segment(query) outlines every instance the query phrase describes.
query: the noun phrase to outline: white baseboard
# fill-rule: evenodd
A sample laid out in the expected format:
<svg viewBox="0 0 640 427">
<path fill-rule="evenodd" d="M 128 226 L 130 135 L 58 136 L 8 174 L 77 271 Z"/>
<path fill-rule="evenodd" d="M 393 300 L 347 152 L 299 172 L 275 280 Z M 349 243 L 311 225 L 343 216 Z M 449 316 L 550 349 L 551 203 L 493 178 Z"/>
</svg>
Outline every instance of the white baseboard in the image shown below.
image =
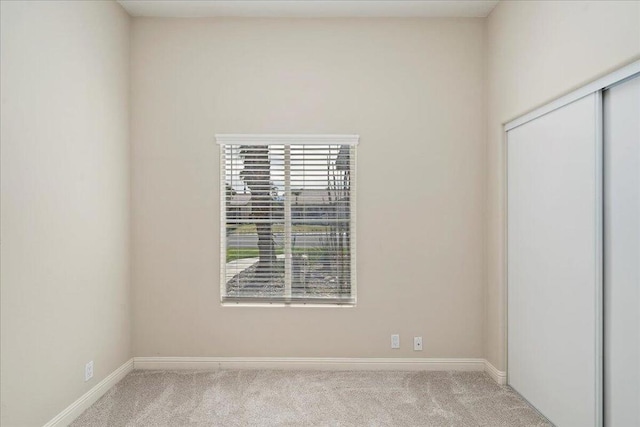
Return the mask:
<svg viewBox="0 0 640 427">
<path fill-rule="evenodd" d="M 507 381 L 507 376 L 506 372 L 499 370 L 488 361 L 484 359 L 485 368 L 485 372 L 490 376 L 500 385 L 506 385 Z"/>
<path fill-rule="evenodd" d="M 134 359 L 132 358 L 126 362 L 97 384 L 46 424 L 44 427 L 58 427 L 67 426 L 84 411 L 94 403 L 110 389 L 130 372 L 134 369 Z"/>
<path fill-rule="evenodd" d="M 175 370 L 187 369 L 196 370 L 241 369 L 290 369 L 313 370 L 393 370 L 416 371 L 420 370 L 437 371 L 482 371 L 486 370 L 485 359 L 465 358 L 351 358 L 276 357 L 153 357 L 134 357 L 134 369 Z"/>
</svg>

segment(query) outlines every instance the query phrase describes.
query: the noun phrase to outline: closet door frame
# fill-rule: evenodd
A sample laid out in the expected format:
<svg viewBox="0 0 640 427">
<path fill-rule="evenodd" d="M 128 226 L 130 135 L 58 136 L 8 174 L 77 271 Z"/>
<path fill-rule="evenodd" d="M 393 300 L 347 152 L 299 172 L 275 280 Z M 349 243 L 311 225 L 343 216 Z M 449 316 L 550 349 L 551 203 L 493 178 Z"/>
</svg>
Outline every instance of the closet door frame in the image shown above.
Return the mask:
<svg viewBox="0 0 640 427">
<path fill-rule="evenodd" d="M 603 278 L 603 238 L 604 228 L 603 215 L 604 211 L 603 182 L 603 138 L 604 134 L 603 125 L 603 91 L 630 79 L 640 76 L 640 59 L 593 81 L 578 89 L 503 124 L 502 139 L 502 188 L 504 220 L 503 225 L 503 269 L 502 274 L 504 286 L 502 290 L 502 304 L 504 311 L 503 321 L 505 326 L 503 332 L 503 339 L 506 344 L 503 350 L 506 363 L 506 380 L 509 384 L 508 335 L 509 320 L 508 297 L 508 256 L 509 252 L 508 243 L 508 152 L 508 132 L 513 129 L 592 94 L 597 94 L 597 112 L 599 116 L 596 121 L 597 126 L 598 148 L 597 170 L 596 207 L 598 227 L 596 246 L 597 268 L 594 273 L 597 279 L 596 300 L 596 384 L 595 426 L 601 427 L 603 423 L 604 396 L 603 361 L 604 352 L 603 343 L 604 320 L 603 311 L 604 307 L 603 294 L 604 289 Z"/>
<path fill-rule="evenodd" d="M 535 119 L 593 93 L 605 90 L 635 76 L 640 73 L 640 59 L 630 64 L 600 78 L 584 86 L 515 118 L 503 124 L 503 143 L 506 144 L 506 133 L 512 129 Z"/>
</svg>

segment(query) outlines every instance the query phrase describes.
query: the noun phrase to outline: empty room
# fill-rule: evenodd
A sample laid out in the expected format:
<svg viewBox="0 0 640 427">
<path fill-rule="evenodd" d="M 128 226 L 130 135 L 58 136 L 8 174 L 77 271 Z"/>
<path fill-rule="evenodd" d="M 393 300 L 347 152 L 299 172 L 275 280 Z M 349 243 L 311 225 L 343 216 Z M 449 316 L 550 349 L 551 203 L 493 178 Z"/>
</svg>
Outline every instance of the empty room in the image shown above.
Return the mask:
<svg viewBox="0 0 640 427">
<path fill-rule="evenodd" d="M 0 7 L 0 426 L 4 427 L 233 426 L 640 427 L 640 0 L 613 1 L 425 0 L 158 1 L 154 0 L 1 0 Z"/>
</svg>

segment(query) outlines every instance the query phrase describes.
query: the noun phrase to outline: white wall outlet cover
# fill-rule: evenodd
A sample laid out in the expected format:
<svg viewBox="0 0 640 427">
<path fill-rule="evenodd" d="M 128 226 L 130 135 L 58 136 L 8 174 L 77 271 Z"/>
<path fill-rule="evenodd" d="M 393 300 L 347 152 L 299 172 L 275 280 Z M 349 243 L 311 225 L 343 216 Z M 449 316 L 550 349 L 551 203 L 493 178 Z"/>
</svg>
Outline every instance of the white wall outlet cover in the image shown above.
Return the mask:
<svg viewBox="0 0 640 427">
<path fill-rule="evenodd" d="M 89 361 L 85 366 L 85 382 L 90 380 L 93 376 L 93 361 Z"/>
<path fill-rule="evenodd" d="M 422 337 L 414 337 L 414 351 L 422 351 L 423 347 L 422 342 Z"/>
<path fill-rule="evenodd" d="M 399 349 L 400 347 L 400 338 L 399 334 L 395 334 L 391 335 L 391 348 L 394 349 Z"/>
</svg>

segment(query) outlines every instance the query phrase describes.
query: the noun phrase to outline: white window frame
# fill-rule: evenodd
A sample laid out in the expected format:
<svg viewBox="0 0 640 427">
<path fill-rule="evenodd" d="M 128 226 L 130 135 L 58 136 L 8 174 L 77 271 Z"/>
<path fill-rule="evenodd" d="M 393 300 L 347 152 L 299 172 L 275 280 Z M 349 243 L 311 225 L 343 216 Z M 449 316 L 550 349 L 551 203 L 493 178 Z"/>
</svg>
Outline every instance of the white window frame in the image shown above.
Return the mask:
<svg viewBox="0 0 640 427">
<path fill-rule="evenodd" d="M 225 166 L 223 152 L 226 145 L 340 145 L 357 146 L 359 142 L 359 135 L 349 134 L 216 134 L 215 139 L 220 148 L 220 180 L 219 184 L 220 192 L 220 301 L 223 306 L 296 306 L 319 307 L 355 307 L 357 295 L 356 281 L 356 190 L 350 199 L 350 223 L 351 237 L 350 241 L 351 267 L 350 275 L 351 281 L 350 286 L 352 298 L 343 302 L 331 299 L 326 302 L 319 298 L 295 299 L 291 298 L 291 285 L 289 278 L 285 278 L 285 296 L 282 301 L 258 297 L 244 301 L 232 301 L 225 298 L 226 294 L 226 210 Z M 290 247 L 289 238 L 291 234 L 291 197 L 285 197 L 285 250 Z M 356 159 L 354 150 L 353 166 L 351 170 L 351 178 L 356 189 Z M 285 251 L 285 265 L 291 268 L 291 254 Z M 285 192 L 290 192 L 288 182 L 285 187 Z"/>
</svg>

